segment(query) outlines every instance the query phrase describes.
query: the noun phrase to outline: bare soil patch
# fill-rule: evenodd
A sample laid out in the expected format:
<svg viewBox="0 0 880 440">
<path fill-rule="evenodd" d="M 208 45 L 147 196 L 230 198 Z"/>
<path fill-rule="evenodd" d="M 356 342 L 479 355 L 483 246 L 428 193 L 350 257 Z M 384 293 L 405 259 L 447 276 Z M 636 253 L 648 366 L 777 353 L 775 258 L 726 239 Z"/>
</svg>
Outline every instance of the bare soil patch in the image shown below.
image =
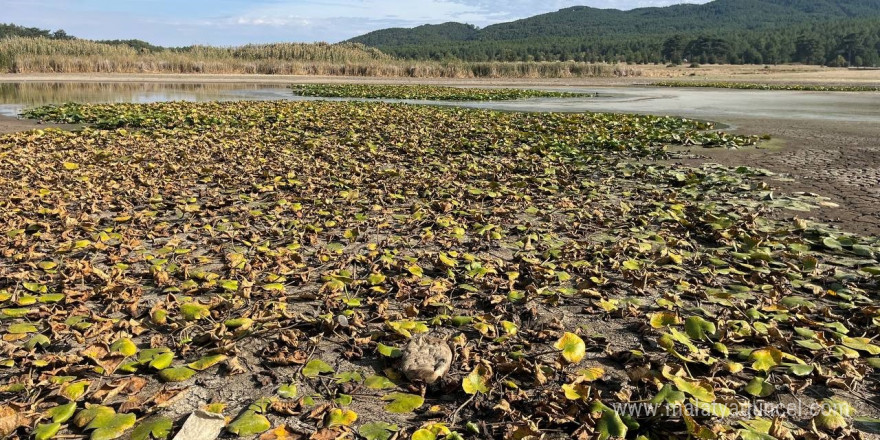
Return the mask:
<svg viewBox="0 0 880 440">
<path fill-rule="evenodd" d="M 880 235 L 880 157 L 877 153 L 880 148 L 880 128 L 872 124 L 817 121 L 744 120 L 730 122 L 737 125 L 736 133 L 753 135 L 770 134 L 775 140 L 768 145 L 742 150 L 695 150 L 695 158 L 683 162 L 691 164 L 714 162 L 732 166 L 746 166 L 763 168 L 792 178 L 786 181 L 775 179 L 769 183 L 783 193 L 808 192 L 831 197 L 838 208 L 827 207 L 808 213 L 792 213 L 801 217 L 835 225 L 848 232 L 871 235 Z"/>
<path fill-rule="evenodd" d="M 30 130 L 46 128 L 52 127 L 70 129 L 77 128 L 77 125 L 65 124 L 52 124 L 42 123 L 37 121 L 5 116 L 0 115 L 0 134 L 13 133 Z"/>
</svg>

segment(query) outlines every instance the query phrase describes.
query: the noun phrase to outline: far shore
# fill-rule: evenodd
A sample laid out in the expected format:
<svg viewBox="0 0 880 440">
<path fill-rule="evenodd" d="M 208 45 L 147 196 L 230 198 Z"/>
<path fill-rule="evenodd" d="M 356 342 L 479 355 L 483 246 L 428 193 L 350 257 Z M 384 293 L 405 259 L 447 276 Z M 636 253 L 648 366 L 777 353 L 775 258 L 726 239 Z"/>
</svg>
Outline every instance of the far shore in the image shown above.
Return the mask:
<svg viewBox="0 0 880 440">
<path fill-rule="evenodd" d="M 649 85 L 658 81 L 673 79 L 681 81 L 722 81 L 779 84 L 880 86 L 880 70 L 833 68 L 817 66 L 787 65 L 772 66 L 754 65 L 710 65 L 693 68 L 685 65 L 672 67 L 660 65 L 636 65 L 631 67 L 641 72 L 639 76 L 617 77 L 522 78 L 430 78 L 272 75 L 242 74 L 171 74 L 135 73 L 50 73 L 0 74 L 0 82 L 7 83 L 30 82 L 133 82 L 156 83 L 239 83 L 262 84 L 325 83 L 407 84 L 412 83 L 495 86 L 608 86 Z"/>
</svg>

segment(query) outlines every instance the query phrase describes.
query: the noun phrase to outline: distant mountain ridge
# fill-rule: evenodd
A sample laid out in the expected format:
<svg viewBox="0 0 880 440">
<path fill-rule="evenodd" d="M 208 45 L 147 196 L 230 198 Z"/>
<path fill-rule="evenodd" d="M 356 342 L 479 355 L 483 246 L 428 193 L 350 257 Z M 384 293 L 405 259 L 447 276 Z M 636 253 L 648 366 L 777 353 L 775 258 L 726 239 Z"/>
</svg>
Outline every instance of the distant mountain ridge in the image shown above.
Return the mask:
<svg viewBox="0 0 880 440">
<path fill-rule="evenodd" d="M 865 53 L 859 55 L 864 63 L 875 60 L 880 49 L 875 47 L 880 31 L 880 0 L 717 0 L 702 5 L 690 4 L 635 9 L 627 11 L 580 6 L 478 29 L 471 25 L 456 23 L 420 26 L 412 29 L 394 28 L 375 31 L 349 40 L 378 48 L 390 54 L 407 58 L 459 58 L 471 60 L 506 59 L 511 60 L 549 59 L 564 59 L 573 55 L 605 58 L 639 54 L 642 61 L 662 60 L 663 42 L 677 35 L 685 39 L 685 44 L 697 38 L 722 39 L 742 52 L 723 57 L 741 59 L 749 48 L 763 56 L 772 55 L 772 48 L 757 47 L 755 40 L 763 38 L 782 38 L 781 50 L 795 53 L 797 37 L 814 38 L 826 53 L 821 58 L 834 57 L 836 48 L 828 48 L 832 41 L 838 46 L 845 36 L 854 33 L 866 40 L 859 42 Z M 750 40 L 748 44 L 741 44 L 741 40 Z"/>
</svg>

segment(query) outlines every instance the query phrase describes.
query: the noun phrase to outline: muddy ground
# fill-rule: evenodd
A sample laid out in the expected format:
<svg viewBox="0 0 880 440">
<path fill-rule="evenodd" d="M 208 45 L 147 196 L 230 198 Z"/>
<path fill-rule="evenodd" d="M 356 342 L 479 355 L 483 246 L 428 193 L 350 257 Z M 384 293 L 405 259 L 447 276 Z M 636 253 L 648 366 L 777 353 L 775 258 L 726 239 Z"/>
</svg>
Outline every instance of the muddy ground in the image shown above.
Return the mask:
<svg viewBox="0 0 880 440">
<path fill-rule="evenodd" d="M 59 124 L 48 124 L 35 121 L 22 119 L 0 115 L 0 134 L 20 132 L 29 130 L 42 129 L 51 127 L 67 129 L 74 129 L 79 127 L 75 125 Z"/>
<path fill-rule="evenodd" d="M 759 135 L 770 134 L 774 139 L 760 147 L 741 150 L 691 150 L 697 158 L 681 161 L 688 164 L 711 162 L 732 166 L 746 166 L 762 168 L 790 177 L 793 181 L 771 180 L 769 184 L 783 192 L 810 192 L 830 197 L 839 208 L 824 207 L 809 213 L 790 213 L 791 215 L 834 225 L 845 231 L 866 235 L 880 235 L 880 127 L 875 124 L 793 120 L 733 120 L 728 122 L 736 125 L 735 133 Z"/>
</svg>

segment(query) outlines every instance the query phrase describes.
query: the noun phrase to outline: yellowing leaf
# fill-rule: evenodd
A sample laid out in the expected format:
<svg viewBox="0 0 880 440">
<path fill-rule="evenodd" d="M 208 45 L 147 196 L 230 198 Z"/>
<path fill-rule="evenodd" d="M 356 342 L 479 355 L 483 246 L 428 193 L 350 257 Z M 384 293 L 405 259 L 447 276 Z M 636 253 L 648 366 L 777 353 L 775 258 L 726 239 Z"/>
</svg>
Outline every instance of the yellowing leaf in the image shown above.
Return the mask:
<svg viewBox="0 0 880 440">
<path fill-rule="evenodd" d="M 596 426 L 599 434 L 599 440 L 607 440 L 613 438 L 625 438 L 629 429 L 623 422 L 619 414 L 612 410 L 608 409 L 603 411 L 602 410 L 602 415 Z"/>
<path fill-rule="evenodd" d="M 162 416 L 155 416 L 141 422 L 132 432 L 131 436 L 131 440 L 148 440 L 152 437 L 154 439 L 159 440 L 167 438 L 169 435 L 173 424 L 170 418 Z"/>
<path fill-rule="evenodd" d="M 385 406 L 385 410 L 392 413 L 409 413 L 420 407 L 424 404 L 424 398 L 418 395 L 399 393 L 393 393 L 383 397 L 382 400 L 391 401 Z"/>
<path fill-rule="evenodd" d="M 745 388 L 745 391 L 754 396 L 763 398 L 771 395 L 775 391 L 775 387 L 771 384 L 766 382 L 763 378 L 758 377 L 754 377 L 747 385 Z"/>
<path fill-rule="evenodd" d="M 6 331 L 10 334 L 25 334 L 37 332 L 37 327 L 31 324 L 25 324 L 22 323 L 18 324 L 13 324 L 8 326 Z"/>
<path fill-rule="evenodd" d="M 306 377 L 310 377 L 311 378 L 319 376 L 320 374 L 331 373 L 335 371 L 330 365 L 323 361 L 318 359 L 314 359 L 309 361 L 302 370 L 302 374 Z"/>
<path fill-rule="evenodd" d="M 355 422 L 358 418 L 358 415 L 354 411 L 348 410 L 337 409 L 332 410 L 328 413 L 326 425 L 327 428 L 332 428 L 342 426 L 349 426 Z"/>
<path fill-rule="evenodd" d="M 852 416 L 852 408 L 849 403 L 839 399 L 832 398 L 823 400 L 819 402 L 820 413 L 812 419 L 818 427 L 831 431 L 836 431 L 848 426 L 847 418 Z"/>
<path fill-rule="evenodd" d="M 265 432 L 271 428 L 271 423 L 266 417 L 252 410 L 248 410 L 243 413 L 225 428 L 231 433 L 242 437 L 248 437 Z"/>
<path fill-rule="evenodd" d="M 841 338 L 841 341 L 845 346 L 855 350 L 863 351 L 873 356 L 880 355 L 880 346 L 871 344 L 872 340 L 868 338 L 854 337 L 849 337 L 845 336 Z"/>
<path fill-rule="evenodd" d="M 278 393 L 279 396 L 286 399 L 293 399 L 297 397 L 298 393 L 298 388 L 296 383 L 292 383 L 290 384 L 285 384 L 280 386 Z"/>
<path fill-rule="evenodd" d="M 584 341 L 578 336 L 572 333 L 567 332 L 554 344 L 554 348 L 562 351 L 562 355 L 565 360 L 571 363 L 578 363 L 583 359 L 586 353 L 586 347 Z"/>
<path fill-rule="evenodd" d="M 225 326 L 231 329 L 240 330 L 247 330 L 253 325 L 254 321 L 249 318 L 234 318 L 226 321 L 224 323 Z"/>
<path fill-rule="evenodd" d="M 48 440 L 54 437 L 61 428 L 61 423 L 57 422 L 46 424 L 39 424 L 34 431 L 34 440 Z"/>
<path fill-rule="evenodd" d="M 402 336 L 409 338 L 411 338 L 413 333 L 419 334 L 428 332 L 429 329 L 424 321 L 401 320 L 399 321 L 389 321 L 386 323 L 389 327 Z"/>
<path fill-rule="evenodd" d="M 225 361 L 228 357 L 222 354 L 218 354 L 216 355 L 211 355 L 203 357 L 196 361 L 189 364 L 188 363 L 188 367 L 194 370 L 203 371 L 221 362 Z"/>
<path fill-rule="evenodd" d="M 711 384 L 707 382 L 693 381 L 689 381 L 680 377 L 675 377 L 673 381 L 678 389 L 692 396 L 696 399 L 703 402 L 715 402 L 715 397 L 714 390 Z"/>
<path fill-rule="evenodd" d="M 367 440 L 389 440 L 400 428 L 396 425 L 391 424 L 384 422 L 372 422 L 362 425 L 357 433 Z"/>
<path fill-rule="evenodd" d="M 67 384 L 61 388 L 60 395 L 72 401 L 78 400 L 82 397 L 90 383 L 89 381 L 80 381 Z"/>
<path fill-rule="evenodd" d="M 135 355 L 137 352 L 137 348 L 131 339 L 127 338 L 122 338 L 114 342 L 110 347 L 111 351 L 119 353 L 127 357 Z"/>
<path fill-rule="evenodd" d="M 277 291 L 281 292 L 285 291 L 285 287 L 283 284 L 279 283 L 270 283 L 268 284 L 263 285 L 263 289 L 270 291 Z"/>
<path fill-rule="evenodd" d="M 178 367 L 176 368 L 170 368 L 164 369 L 159 372 L 159 375 L 162 380 L 166 382 L 181 382 L 186 380 L 192 377 L 197 371 L 187 367 Z"/>
<path fill-rule="evenodd" d="M 113 416 L 115 412 L 112 408 L 105 406 L 86 404 L 86 408 L 79 411 L 73 418 L 73 424 L 78 427 L 83 428 L 90 424 L 93 421 L 98 418 L 106 419 Z"/>
<path fill-rule="evenodd" d="M 70 402 L 70 403 L 62 405 L 57 406 L 47 411 L 46 415 L 51 418 L 53 422 L 58 422 L 63 423 L 70 419 L 73 415 L 75 411 L 77 406 L 76 402 Z"/>
<path fill-rule="evenodd" d="M 407 268 L 408 271 L 413 275 L 418 278 L 420 278 L 424 276 L 423 270 L 420 266 L 416 265 L 412 265 Z"/>
<path fill-rule="evenodd" d="M 650 323 L 652 327 L 657 329 L 662 328 L 669 326 L 674 326 L 680 324 L 681 322 L 680 318 L 676 314 L 669 312 L 658 312 L 651 315 Z"/>
<path fill-rule="evenodd" d="M 79 165 L 75 163 L 71 162 L 63 162 L 63 164 L 62 164 L 64 169 L 70 171 L 79 169 Z"/>
<path fill-rule="evenodd" d="M 589 388 L 584 386 L 581 384 L 562 384 L 562 389 L 566 398 L 570 400 L 578 400 L 585 399 L 589 397 L 589 393 L 588 392 Z"/>
<path fill-rule="evenodd" d="M 368 278 L 368 282 L 372 285 L 378 285 L 384 283 L 386 279 L 385 275 L 384 275 L 380 273 L 371 273 Z"/>
<path fill-rule="evenodd" d="M 378 390 L 385 389 L 394 388 L 396 385 L 392 381 L 387 378 L 383 376 L 374 375 L 366 378 L 364 385 L 369 388 Z"/>
<path fill-rule="evenodd" d="M 125 431 L 132 427 L 136 420 L 135 414 L 114 414 L 113 416 L 106 418 L 97 417 L 85 429 L 94 429 L 90 437 L 91 440 L 112 440 L 121 437 Z"/>
<path fill-rule="evenodd" d="M 580 373 L 583 380 L 589 382 L 595 381 L 599 379 L 604 375 L 605 371 L 602 367 L 593 367 L 581 371 Z"/>
<path fill-rule="evenodd" d="M 754 361 L 753 366 L 755 370 L 767 372 L 776 366 L 781 365 L 783 354 L 779 349 L 772 347 L 768 347 L 763 349 L 755 350 L 750 354 L 750 360 Z"/>
<path fill-rule="evenodd" d="M 402 356 L 402 351 L 395 347 L 385 345 L 379 342 L 377 346 L 377 351 L 382 355 L 386 357 L 394 358 L 398 358 Z"/>
<path fill-rule="evenodd" d="M 411 440 L 436 440 L 437 436 L 432 431 L 425 429 L 419 429 L 412 434 Z"/>
<path fill-rule="evenodd" d="M 623 263 L 623 267 L 627 270 L 631 271 L 635 271 L 639 270 L 643 267 L 642 266 L 640 262 L 636 260 L 628 260 Z"/>
<path fill-rule="evenodd" d="M 210 315 L 210 311 L 208 307 L 204 305 L 196 303 L 188 303 L 184 304 L 181 304 L 180 309 L 182 316 L 188 321 L 194 321 L 206 318 Z"/>
<path fill-rule="evenodd" d="M 486 367 L 480 365 L 464 378 L 462 382 L 462 387 L 465 392 L 470 395 L 481 393 L 489 393 L 488 382 L 490 373 Z"/>
<path fill-rule="evenodd" d="M 438 257 L 441 263 L 446 266 L 450 268 L 453 268 L 457 266 L 458 262 L 455 260 L 451 258 L 445 253 L 440 253 Z"/>
</svg>

